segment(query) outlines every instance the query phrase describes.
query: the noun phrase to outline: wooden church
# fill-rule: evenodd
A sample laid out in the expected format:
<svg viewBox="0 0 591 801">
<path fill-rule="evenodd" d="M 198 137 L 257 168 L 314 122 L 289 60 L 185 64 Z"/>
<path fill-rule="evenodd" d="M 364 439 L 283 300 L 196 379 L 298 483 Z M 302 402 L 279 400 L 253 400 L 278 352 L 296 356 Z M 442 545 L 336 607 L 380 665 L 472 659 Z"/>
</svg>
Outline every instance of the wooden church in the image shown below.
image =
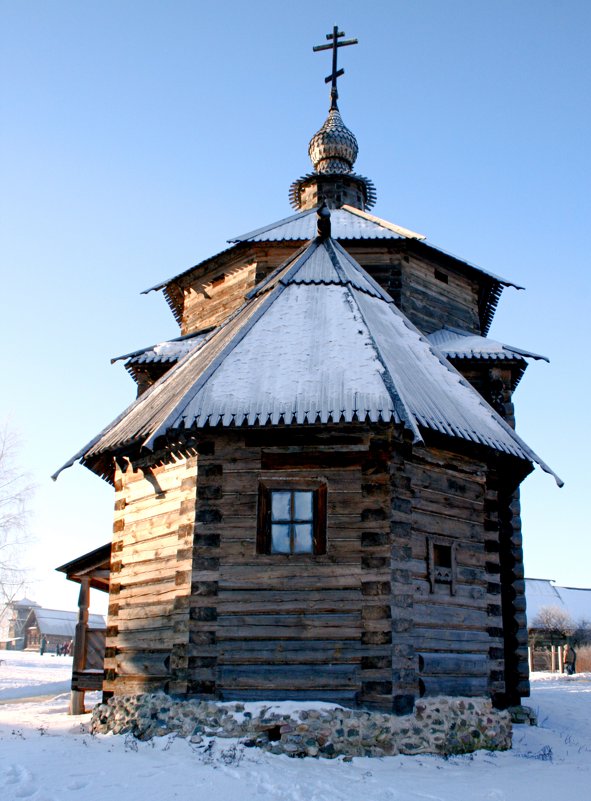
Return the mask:
<svg viewBox="0 0 591 801">
<path fill-rule="evenodd" d="M 126 694 L 160 689 L 174 695 L 218 699 L 317 699 L 407 713 L 420 695 L 488 696 L 502 708 L 529 694 L 519 485 L 536 464 L 551 472 L 514 431 L 512 396 L 529 359 L 542 357 L 486 338 L 502 289 L 513 284 L 437 249 L 422 236 L 372 215 L 376 194 L 372 182 L 354 171 L 358 142 L 342 120 L 337 101 L 336 47 L 349 43 L 336 28 L 321 48 L 333 50 L 331 104 L 327 119 L 308 145 L 313 171 L 294 182 L 289 193 L 295 214 L 233 239 L 229 248 L 146 291 L 162 291 L 180 327 L 180 337 L 120 357 L 137 385 L 138 399 L 65 465 L 79 461 L 116 488 L 104 692 Z"/>
</svg>

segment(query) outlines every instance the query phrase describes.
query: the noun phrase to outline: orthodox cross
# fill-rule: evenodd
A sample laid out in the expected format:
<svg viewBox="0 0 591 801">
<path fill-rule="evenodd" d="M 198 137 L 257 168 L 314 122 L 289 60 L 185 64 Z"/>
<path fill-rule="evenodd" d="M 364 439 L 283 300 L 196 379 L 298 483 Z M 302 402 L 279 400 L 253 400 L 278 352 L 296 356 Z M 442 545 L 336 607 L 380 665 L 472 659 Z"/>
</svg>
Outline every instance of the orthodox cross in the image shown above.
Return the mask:
<svg viewBox="0 0 591 801">
<path fill-rule="evenodd" d="M 325 83 L 332 82 L 331 93 L 331 108 L 337 108 L 337 100 L 338 96 L 337 85 L 337 79 L 344 74 L 344 69 L 337 69 L 337 51 L 339 47 L 357 44 L 357 39 L 338 40 L 346 34 L 338 30 L 338 26 L 334 26 L 332 34 L 326 34 L 326 39 L 333 43 L 315 46 L 314 45 L 313 50 L 315 52 L 332 49 L 332 73 L 325 78 Z"/>
</svg>

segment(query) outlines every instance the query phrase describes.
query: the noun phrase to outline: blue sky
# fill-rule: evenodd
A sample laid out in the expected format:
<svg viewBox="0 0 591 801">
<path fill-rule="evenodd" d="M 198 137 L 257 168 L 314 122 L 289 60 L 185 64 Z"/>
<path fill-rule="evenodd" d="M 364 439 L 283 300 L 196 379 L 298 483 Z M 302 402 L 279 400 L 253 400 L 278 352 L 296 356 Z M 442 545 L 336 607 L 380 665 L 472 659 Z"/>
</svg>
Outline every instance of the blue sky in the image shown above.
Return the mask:
<svg viewBox="0 0 591 801">
<path fill-rule="evenodd" d="M 0 174 L 2 287 L 0 315 L 4 368 L 0 413 L 22 436 L 21 458 L 37 485 L 33 531 L 37 541 L 27 556 L 36 576 L 29 593 L 46 606 L 74 607 L 77 590 L 52 568 L 110 539 L 113 491 L 86 469 L 75 465 L 53 485 L 48 476 L 131 401 L 135 387 L 120 363 L 110 366 L 110 358 L 179 333 L 160 294 L 140 295 L 140 291 L 225 248 L 227 238 L 289 215 L 289 183 L 310 169 L 306 144 L 327 116 L 330 55 L 311 52 L 336 23 L 360 44 L 341 51 L 340 109 L 359 142 L 358 171 L 374 180 L 379 194 L 375 214 L 426 234 L 430 243 L 526 287 L 527 291 L 505 290 L 491 332 L 499 340 L 547 355 L 552 363 L 532 363 L 515 395 L 519 433 L 566 480 L 562 491 L 539 470 L 523 486 L 523 516 L 527 575 L 591 587 L 588 509 L 590 280 L 586 252 L 591 216 L 590 3 L 541 0 L 416 0 L 412 2 L 224 2 L 44 2 L 0 2 Z"/>
</svg>

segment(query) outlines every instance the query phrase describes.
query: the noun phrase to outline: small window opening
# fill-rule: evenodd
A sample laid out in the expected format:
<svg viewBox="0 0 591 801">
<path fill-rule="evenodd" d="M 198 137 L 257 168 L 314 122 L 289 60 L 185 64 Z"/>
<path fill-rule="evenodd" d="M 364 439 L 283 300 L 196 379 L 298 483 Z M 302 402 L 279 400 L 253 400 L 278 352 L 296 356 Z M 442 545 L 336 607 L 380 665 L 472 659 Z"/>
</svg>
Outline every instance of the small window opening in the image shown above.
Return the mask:
<svg viewBox="0 0 591 801">
<path fill-rule="evenodd" d="M 433 557 L 435 581 L 442 583 L 451 583 L 452 577 L 452 549 L 450 545 L 433 544 Z"/>
<path fill-rule="evenodd" d="M 441 271 L 435 268 L 434 273 L 435 278 L 443 283 L 447 284 L 449 283 L 449 279 L 448 275 Z"/>
<path fill-rule="evenodd" d="M 442 541 L 438 538 L 428 538 L 427 544 L 428 554 L 428 576 L 431 589 L 431 592 L 435 592 L 436 585 L 448 585 L 451 596 L 455 594 L 456 567 L 455 543 Z"/>
</svg>

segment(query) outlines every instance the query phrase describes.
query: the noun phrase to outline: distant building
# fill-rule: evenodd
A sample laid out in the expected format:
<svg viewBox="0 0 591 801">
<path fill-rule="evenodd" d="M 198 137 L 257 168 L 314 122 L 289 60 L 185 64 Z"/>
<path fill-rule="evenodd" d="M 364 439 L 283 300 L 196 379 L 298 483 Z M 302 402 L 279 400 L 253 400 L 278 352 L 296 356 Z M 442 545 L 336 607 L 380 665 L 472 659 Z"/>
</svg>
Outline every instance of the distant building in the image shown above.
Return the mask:
<svg viewBox="0 0 591 801">
<path fill-rule="evenodd" d="M 38 608 L 39 604 L 26 598 L 11 602 L 7 606 L 7 611 L 6 636 L 2 635 L 0 639 L 0 648 L 7 650 L 22 650 L 24 647 L 24 634 L 25 624 L 30 611 L 34 608 Z"/>
<path fill-rule="evenodd" d="M 78 618 L 78 612 L 47 609 L 42 608 L 37 605 L 31 608 L 25 622 L 23 631 L 24 639 L 24 650 L 38 650 L 43 636 L 47 639 L 47 652 L 55 651 L 57 645 L 61 646 L 74 640 Z M 106 624 L 102 615 L 89 614 L 89 627 L 106 633 Z"/>
</svg>

